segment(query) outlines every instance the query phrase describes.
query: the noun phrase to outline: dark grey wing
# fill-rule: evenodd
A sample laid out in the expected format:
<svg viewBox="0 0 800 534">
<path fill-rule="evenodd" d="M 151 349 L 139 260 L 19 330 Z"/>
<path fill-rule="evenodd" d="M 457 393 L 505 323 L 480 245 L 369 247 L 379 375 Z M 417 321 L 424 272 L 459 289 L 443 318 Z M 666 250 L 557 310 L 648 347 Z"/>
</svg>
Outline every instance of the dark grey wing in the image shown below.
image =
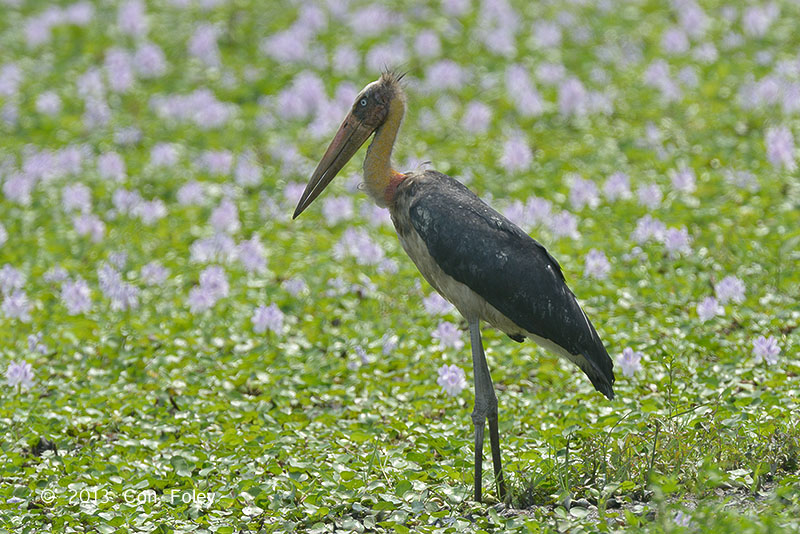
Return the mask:
<svg viewBox="0 0 800 534">
<path fill-rule="evenodd" d="M 565 282 L 560 266 L 544 247 L 507 219 L 480 200 L 476 195 L 457 181 L 441 173 L 426 170 L 424 179 L 414 180 L 411 186 L 410 220 L 415 229 L 425 243 L 430 254 L 445 273 L 469 287 L 522 329 L 554 343 L 573 356 L 572 360 L 586 373 L 597 390 L 613 399 L 613 364 L 600 338 Z"/>
</svg>

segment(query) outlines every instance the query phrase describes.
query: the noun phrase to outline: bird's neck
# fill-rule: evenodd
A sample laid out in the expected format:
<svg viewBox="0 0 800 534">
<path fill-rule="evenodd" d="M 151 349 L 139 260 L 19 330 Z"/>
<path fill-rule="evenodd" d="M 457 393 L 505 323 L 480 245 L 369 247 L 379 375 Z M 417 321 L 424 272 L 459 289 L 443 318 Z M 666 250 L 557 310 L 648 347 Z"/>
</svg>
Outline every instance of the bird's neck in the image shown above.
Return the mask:
<svg viewBox="0 0 800 534">
<path fill-rule="evenodd" d="M 371 198 L 380 206 L 384 207 L 393 205 L 395 190 L 405 176 L 394 170 L 391 165 L 391 154 L 405 110 L 405 99 L 401 96 L 391 100 L 387 118 L 384 122 L 376 131 L 373 139 L 368 148 L 363 167 L 366 189 Z"/>
</svg>

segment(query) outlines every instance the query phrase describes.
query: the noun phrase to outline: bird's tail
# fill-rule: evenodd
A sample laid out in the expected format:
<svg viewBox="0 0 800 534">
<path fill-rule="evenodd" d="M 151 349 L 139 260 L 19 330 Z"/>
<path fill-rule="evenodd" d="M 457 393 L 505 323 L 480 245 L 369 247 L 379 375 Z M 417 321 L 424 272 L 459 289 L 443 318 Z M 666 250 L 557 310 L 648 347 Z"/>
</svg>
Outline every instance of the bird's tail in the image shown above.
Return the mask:
<svg viewBox="0 0 800 534">
<path fill-rule="evenodd" d="M 597 391 L 602 392 L 609 400 L 613 399 L 615 395 L 613 389 L 615 378 L 613 370 L 614 365 L 605 347 L 591 323 L 587 319 L 592 335 L 591 340 L 586 348 L 580 354 L 576 356 L 576 362 L 590 380 Z"/>
</svg>

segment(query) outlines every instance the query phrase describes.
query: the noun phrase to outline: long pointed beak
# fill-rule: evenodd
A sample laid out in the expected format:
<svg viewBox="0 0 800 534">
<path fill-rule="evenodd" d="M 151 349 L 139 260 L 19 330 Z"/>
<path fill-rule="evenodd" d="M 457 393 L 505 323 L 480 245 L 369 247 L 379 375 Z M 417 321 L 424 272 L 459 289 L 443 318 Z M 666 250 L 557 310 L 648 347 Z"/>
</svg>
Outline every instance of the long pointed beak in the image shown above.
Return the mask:
<svg viewBox="0 0 800 534">
<path fill-rule="evenodd" d="M 312 175 L 300 199 L 293 215 L 293 219 L 299 216 L 321 193 L 375 130 L 356 118 L 352 112 L 347 115 Z"/>
</svg>

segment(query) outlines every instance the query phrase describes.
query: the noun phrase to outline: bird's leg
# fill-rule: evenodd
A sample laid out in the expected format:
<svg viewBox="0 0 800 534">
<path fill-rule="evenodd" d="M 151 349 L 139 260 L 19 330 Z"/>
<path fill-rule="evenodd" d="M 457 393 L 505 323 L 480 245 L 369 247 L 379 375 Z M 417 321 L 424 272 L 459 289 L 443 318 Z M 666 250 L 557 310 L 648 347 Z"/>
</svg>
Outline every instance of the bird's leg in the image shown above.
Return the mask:
<svg viewBox="0 0 800 534">
<path fill-rule="evenodd" d="M 475 404 L 472 417 L 475 428 L 475 500 L 480 502 L 482 489 L 482 450 L 484 435 L 485 422 L 488 417 L 490 430 L 490 441 L 495 478 L 497 482 L 499 495 L 501 500 L 505 500 L 505 487 L 503 475 L 499 442 L 497 401 L 482 344 L 479 320 L 470 320 L 469 324 L 473 362 L 473 370 L 475 386 Z"/>
</svg>

